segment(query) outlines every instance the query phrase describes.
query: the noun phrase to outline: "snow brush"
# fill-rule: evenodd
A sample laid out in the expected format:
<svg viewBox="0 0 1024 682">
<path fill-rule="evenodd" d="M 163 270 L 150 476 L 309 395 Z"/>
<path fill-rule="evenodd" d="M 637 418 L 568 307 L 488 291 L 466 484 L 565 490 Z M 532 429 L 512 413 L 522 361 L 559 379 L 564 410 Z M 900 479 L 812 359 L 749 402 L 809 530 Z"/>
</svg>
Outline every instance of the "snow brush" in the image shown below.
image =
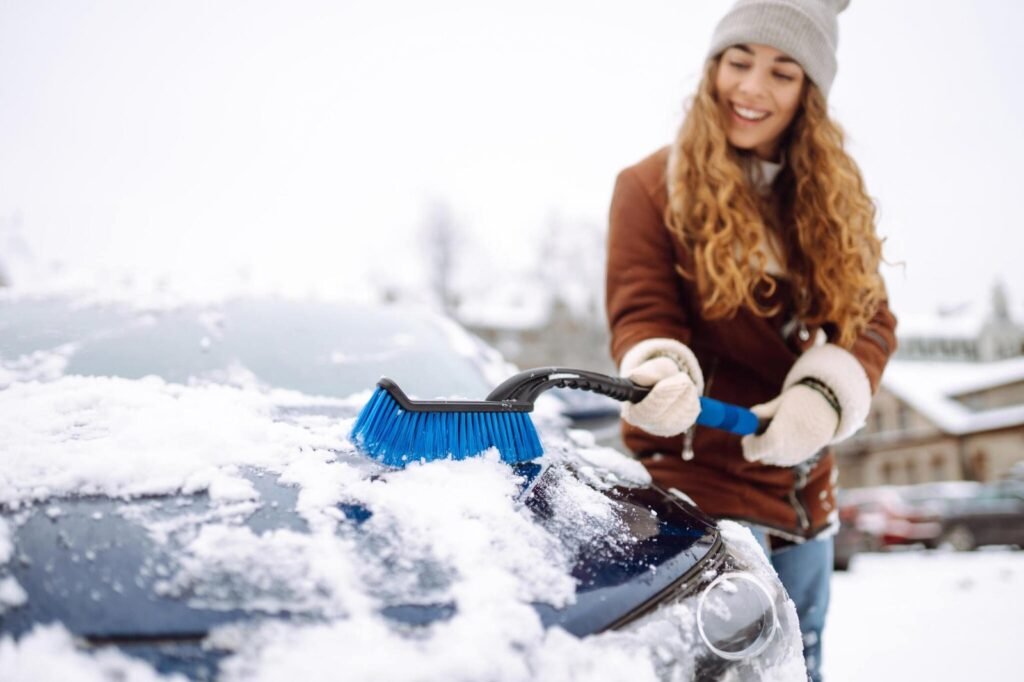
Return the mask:
<svg viewBox="0 0 1024 682">
<path fill-rule="evenodd" d="M 458 460 L 477 455 L 492 447 L 498 450 L 503 461 L 512 464 L 536 458 L 543 452 L 536 429 L 529 417 L 537 397 L 543 392 L 552 388 L 588 390 L 621 401 L 639 402 L 652 390 L 626 379 L 583 370 L 550 367 L 524 371 L 508 379 L 492 391 L 484 401 L 412 400 L 390 379 L 382 378 L 354 424 L 351 438 L 360 449 L 385 464 L 394 467 L 402 467 L 411 462 L 451 458 Z M 741 435 L 756 433 L 760 427 L 758 417 L 750 410 L 701 396 L 701 411 L 695 423 Z"/>
</svg>

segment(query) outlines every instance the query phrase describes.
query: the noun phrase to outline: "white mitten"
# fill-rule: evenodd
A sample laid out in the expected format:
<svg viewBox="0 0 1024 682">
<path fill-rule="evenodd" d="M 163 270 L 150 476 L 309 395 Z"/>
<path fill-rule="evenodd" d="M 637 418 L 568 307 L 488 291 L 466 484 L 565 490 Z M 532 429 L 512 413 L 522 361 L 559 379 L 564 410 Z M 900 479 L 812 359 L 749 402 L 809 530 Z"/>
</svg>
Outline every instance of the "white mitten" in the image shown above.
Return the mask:
<svg viewBox="0 0 1024 682">
<path fill-rule="evenodd" d="M 793 466 L 816 454 L 821 448 L 849 437 L 862 426 L 870 408 L 871 387 L 864 369 L 851 353 L 833 344 L 826 344 L 810 348 L 795 363 L 784 380 L 782 393 L 772 401 L 751 408 L 760 418 L 771 418 L 771 423 L 765 433 L 759 436 L 746 436 L 741 440 L 746 460 L 781 466 Z"/>
<path fill-rule="evenodd" d="M 833 439 L 839 422 L 839 413 L 819 391 L 804 384 L 796 384 L 771 401 L 750 408 L 759 418 L 772 420 L 763 435 L 747 435 L 741 441 L 745 460 L 784 467 L 795 466 L 814 455 Z"/>
<path fill-rule="evenodd" d="M 622 409 L 623 419 L 653 435 L 665 437 L 674 436 L 686 431 L 695 421 L 700 411 L 699 397 L 703 389 L 703 378 L 696 358 L 686 345 L 672 339 L 659 339 L 643 340 L 626 353 L 621 364 L 620 374 L 641 385 L 653 387 L 650 393 L 638 403 L 624 403 Z"/>
</svg>

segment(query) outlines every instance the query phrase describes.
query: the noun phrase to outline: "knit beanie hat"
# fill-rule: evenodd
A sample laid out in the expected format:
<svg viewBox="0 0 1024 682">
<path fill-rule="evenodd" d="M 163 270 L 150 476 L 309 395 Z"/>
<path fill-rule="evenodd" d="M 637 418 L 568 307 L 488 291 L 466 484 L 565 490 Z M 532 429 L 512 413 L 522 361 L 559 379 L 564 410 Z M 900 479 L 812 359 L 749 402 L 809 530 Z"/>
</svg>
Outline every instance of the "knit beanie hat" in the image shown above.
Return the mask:
<svg viewBox="0 0 1024 682">
<path fill-rule="evenodd" d="M 836 50 L 838 39 L 837 15 L 848 6 L 850 0 L 738 0 L 718 24 L 713 35 L 708 57 L 715 57 L 729 47 L 740 44 L 765 44 L 782 51 L 796 60 L 826 98 L 837 71 Z"/>
</svg>

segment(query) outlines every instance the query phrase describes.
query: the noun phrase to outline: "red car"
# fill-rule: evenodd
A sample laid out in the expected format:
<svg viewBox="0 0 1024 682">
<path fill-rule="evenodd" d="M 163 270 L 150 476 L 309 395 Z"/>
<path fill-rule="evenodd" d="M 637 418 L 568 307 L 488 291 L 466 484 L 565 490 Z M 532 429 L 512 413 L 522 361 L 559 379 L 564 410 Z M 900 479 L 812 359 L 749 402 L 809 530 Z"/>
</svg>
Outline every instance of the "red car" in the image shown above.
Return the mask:
<svg viewBox="0 0 1024 682">
<path fill-rule="evenodd" d="M 928 546 L 935 542 L 941 532 L 942 527 L 937 514 L 929 508 L 912 506 L 905 500 L 900 489 L 891 486 L 869 488 L 841 489 L 838 494 L 838 504 L 840 527 L 835 539 L 835 567 L 840 570 L 847 568 L 850 558 L 856 553 L 864 551 L 876 551 L 895 546 L 922 544 Z"/>
</svg>

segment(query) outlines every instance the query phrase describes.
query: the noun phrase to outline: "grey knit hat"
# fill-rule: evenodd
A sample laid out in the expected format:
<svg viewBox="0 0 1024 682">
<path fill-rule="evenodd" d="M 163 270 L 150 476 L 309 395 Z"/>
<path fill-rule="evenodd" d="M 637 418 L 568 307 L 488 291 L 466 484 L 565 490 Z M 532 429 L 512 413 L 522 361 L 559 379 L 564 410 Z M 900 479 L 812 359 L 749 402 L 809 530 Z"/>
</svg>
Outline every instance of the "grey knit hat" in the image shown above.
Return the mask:
<svg viewBox="0 0 1024 682">
<path fill-rule="evenodd" d="M 728 47 L 739 44 L 766 44 L 784 52 L 796 60 L 826 98 L 837 71 L 836 52 L 838 37 L 837 15 L 847 7 L 850 0 L 738 0 L 718 24 L 713 35 L 708 57 L 716 57 Z"/>
</svg>

